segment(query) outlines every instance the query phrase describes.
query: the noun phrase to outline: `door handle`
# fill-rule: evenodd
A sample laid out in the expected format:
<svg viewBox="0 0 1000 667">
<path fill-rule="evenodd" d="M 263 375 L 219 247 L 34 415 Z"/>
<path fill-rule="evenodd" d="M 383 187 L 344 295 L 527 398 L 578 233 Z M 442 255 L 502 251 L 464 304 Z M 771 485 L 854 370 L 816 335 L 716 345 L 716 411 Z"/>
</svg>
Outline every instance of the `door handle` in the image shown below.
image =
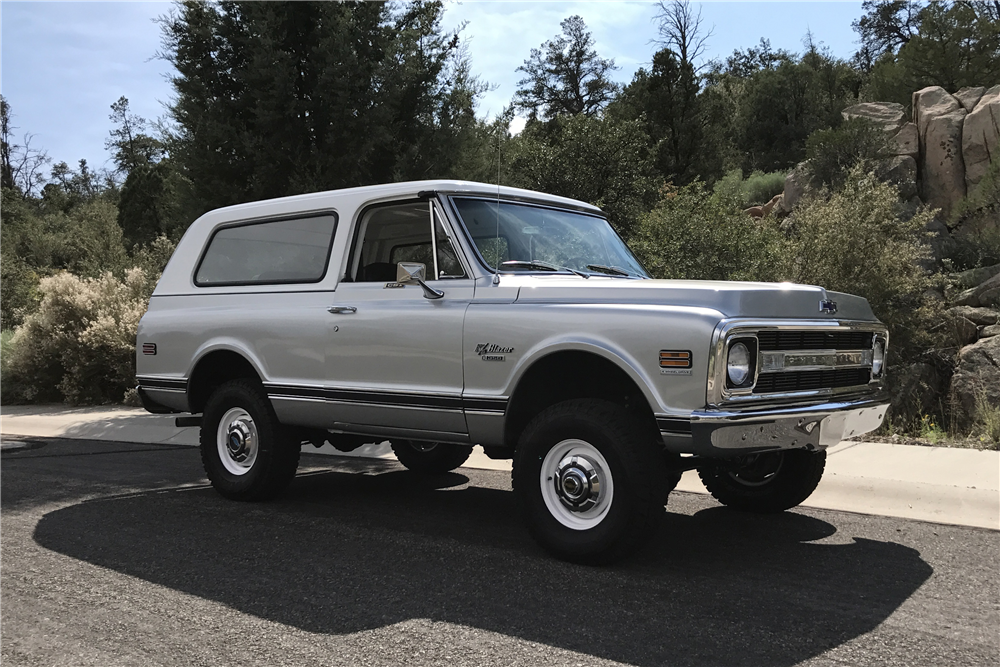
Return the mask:
<svg viewBox="0 0 1000 667">
<path fill-rule="evenodd" d="M 357 308 L 353 306 L 331 306 L 327 309 L 330 314 L 343 314 L 356 313 Z"/>
</svg>

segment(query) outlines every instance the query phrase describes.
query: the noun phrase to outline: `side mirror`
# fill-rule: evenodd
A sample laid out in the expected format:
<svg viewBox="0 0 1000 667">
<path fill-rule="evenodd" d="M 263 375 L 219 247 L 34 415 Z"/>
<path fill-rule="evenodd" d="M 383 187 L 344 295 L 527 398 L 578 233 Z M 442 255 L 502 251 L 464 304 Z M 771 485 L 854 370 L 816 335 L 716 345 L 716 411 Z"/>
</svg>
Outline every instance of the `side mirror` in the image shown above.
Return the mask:
<svg viewBox="0 0 1000 667">
<path fill-rule="evenodd" d="M 432 288 L 425 282 L 426 268 L 425 264 L 412 262 L 401 262 L 397 264 L 397 277 L 396 282 L 403 284 L 418 283 L 423 290 L 425 298 L 432 299 L 439 299 L 444 296 L 444 292 Z"/>
<path fill-rule="evenodd" d="M 396 282 L 406 284 L 416 282 L 421 282 L 425 280 L 426 272 L 426 265 L 422 263 L 408 262 L 401 262 L 397 264 Z"/>
</svg>

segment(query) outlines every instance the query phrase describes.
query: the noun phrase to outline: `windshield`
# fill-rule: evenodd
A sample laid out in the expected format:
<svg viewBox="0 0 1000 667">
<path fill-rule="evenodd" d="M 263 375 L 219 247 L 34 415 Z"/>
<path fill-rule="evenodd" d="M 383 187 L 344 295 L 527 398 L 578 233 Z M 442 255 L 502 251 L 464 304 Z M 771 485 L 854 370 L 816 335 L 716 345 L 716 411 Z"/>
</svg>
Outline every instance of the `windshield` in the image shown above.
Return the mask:
<svg viewBox="0 0 1000 667">
<path fill-rule="evenodd" d="M 537 271 L 570 270 L 594 275 L 649 278 L 648 275 L 604 218 L 561 209 L 506 202 L 500 202 L 498 224 L 497 201 L 454 197 L 454 203 L 476 247 L 485 263 L 493 270 L 510 271 Z"/>
</svg>

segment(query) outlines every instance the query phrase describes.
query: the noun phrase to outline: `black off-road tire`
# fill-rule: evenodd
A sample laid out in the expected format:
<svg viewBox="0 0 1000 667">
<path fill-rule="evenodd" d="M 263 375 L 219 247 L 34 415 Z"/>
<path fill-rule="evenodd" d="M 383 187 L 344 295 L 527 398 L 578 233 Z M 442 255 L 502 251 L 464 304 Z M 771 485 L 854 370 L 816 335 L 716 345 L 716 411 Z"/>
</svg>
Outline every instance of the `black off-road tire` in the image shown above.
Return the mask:
<svg viewBox="0 0 1000 667">
<path fill-rule="evenodd" d="M 699 475 L 706 488 L 720 503 L 738 510 L 760 513 L 778 513 L 799 505 L 811 495 L 818 485 L 825 469 L 826 451 L 815 452 L 796 449 L 752 455 L 743 458 L 744 465 L 740 467 L 717 465 L 699 469 Z"/>
<path fill-rule="evenodd" d="M 544 410 L 529 423 L 520 438 L 515 454 L 512 481 L 521 513 L 533 538 L 550 553 L 563 560 L 588 564 L 606 564 L 622 559 L 640 548 L 653 534 L 664 512 L 664 502 L 672 482 L 666 470 L 662 447 L 652 435 L 654 431 L 620 406 L 603 400 L 579 399 L 556 404 Z M 570 528 L 563 521 L 574 513 L 551 504 L 560 502 L 554 476 L 547 469 L 544 482 L 542 478 L 543 466 L 553 467 L 553 460 L 547 460 L 550 450 L 558 460 L 561 451 L 574 441 L 580 441 L 597 450 L 609 468 L 613 490 L 608 507 L 599 522 Z"/>
<path fill-rule="evenodd" d="M 467 461 L 473 450 L 473 446 L 450 443 L 428 443 L 405 440 L 395 440 L 390 443 L 393 451 L 400 463 L 410 470 L 422 474 L 442 474 L 453 470 L 463 465 Z"/>
<path fill-rule="evenodd" d="M 200 439 L 201 456 L 204 468 L 214 488 L 226 498 L 244 501 L 255 501 L 272 499 L 284 491 L 294 477 L 299 462 L 300 442 L 294 439 L 288 430 L 280 424 L 259 382 L 239 378 L 220 385 L 211 395 L 204 409 Z M 223 460 L 218 439 L 220 422 L 227 413 L 237 409 L 245 411 L 252 420 L 257 436 L 256 457 L 244 474 L 233 474 Z"/>
</svg>

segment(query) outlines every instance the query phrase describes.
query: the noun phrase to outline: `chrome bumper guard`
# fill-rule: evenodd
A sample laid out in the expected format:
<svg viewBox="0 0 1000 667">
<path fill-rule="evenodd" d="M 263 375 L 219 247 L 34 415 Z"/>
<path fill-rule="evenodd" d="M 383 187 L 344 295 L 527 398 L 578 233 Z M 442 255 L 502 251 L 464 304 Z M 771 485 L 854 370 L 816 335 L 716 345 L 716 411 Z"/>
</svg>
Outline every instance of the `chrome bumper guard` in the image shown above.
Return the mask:
<svg viewBox="0 0 1000 667">
<path fill-rule="evenodd" d="M 870 432 L 878 428 L 883 421 L 889 402 L 881 396 L 852 401 L 834 402 L 808 406 L 739 411 L 713 410 L 694 411 L 691 416 L 690 437 L 679 437 L 676 432 L 661 431 L 665 445 L 672 451 L 716 457 L 726 457 L 757 451 L 800 448 L 819 450 L 835 445 L 844 439 Z"/>
</svg>

